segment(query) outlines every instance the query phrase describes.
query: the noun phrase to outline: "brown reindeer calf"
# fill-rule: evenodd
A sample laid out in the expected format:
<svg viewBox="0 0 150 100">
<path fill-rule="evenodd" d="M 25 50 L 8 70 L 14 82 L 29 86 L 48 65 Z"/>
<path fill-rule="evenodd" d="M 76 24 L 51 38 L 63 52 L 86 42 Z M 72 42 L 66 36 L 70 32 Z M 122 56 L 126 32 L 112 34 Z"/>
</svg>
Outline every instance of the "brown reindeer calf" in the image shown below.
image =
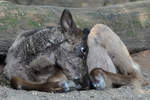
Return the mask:
<svg viewBox="0 0 150 100">
<path fill-rule="evenodd" d="M 60 23 L 58 25 L 50 27 L 34 30 L 28 31 L 23 33 L 18 36 L 8 51 L 7 57 L 6 60 L 6 65 L 4 69 L 4 74 L 11 80 L 11 84 L 14 88 L 18 89 L 35 90 L 43 91 L 56 92 L 62 92 L 69 91 L 73 89 L 80 89 L 82 84 L 82 80 L 85 80 L 87 73 L 87 68 L 85 65 L 87 52 L 85 48 L 87 48 L 86 44 L 86 40 L 87 34 L 83 34 L 83 32 L 81 29 L 77 28 L 75 23 L 69 10 L 65 9 L 62 14 L 60 19 Z M 87 81 L 89 81 L 88 78 Z"/>
</svg>

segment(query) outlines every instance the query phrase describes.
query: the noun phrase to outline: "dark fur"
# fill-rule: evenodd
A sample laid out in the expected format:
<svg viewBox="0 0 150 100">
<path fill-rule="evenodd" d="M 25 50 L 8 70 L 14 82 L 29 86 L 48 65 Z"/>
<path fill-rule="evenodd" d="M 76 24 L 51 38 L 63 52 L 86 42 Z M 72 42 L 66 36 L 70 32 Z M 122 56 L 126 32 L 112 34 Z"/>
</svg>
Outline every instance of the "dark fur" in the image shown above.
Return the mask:
<svg viewBox="0 0 150 100">
<path fill-rule="evenodd" d="M 10 48 L 7 55 L 6 63 L 7 63 L 4 69 L 4 72 L 7 77 L 11 80 L 13 86 L 16 88 L 45 91 L 46 87 L 50 87 L 46 89 L 48 90 L 46 91 L 54 91 L 56 90 L 61 91 L 65 89 L 66 89 L 66 91 L 70 90 L 70 84 L 74 83 L 69 81 L 71 81 L 78 80 L 80 84 L 81 83 L 80 81 L 86 74 L 87 67 L 85 65 L 85 59 L 87 51 L 81 51 L 82 46 L 83 48 L 87 47 L 85 43 L 86 43 L 86 39 L 87 37 L 85 33 L 83 36 L 83 32 L 81 29 L 77 28 L 74 22 L 71 14 L 69 10 L 65 9 L 62 14 L 61 19 L 60 17 L 60 22 L 61 23 L 56 26 L 33 30 L 21 33 L 16 39 L 12 46 Z M 35 84 L 29 82 L 36 82 L 44 84 L 45 86 L 37 84 L 37 86 L 35 86 Z M 54 78 L 58 80 L 57 81 L 52 79 Z M 58 70 L 61 73 L 57 73 Z"/>
</svg>

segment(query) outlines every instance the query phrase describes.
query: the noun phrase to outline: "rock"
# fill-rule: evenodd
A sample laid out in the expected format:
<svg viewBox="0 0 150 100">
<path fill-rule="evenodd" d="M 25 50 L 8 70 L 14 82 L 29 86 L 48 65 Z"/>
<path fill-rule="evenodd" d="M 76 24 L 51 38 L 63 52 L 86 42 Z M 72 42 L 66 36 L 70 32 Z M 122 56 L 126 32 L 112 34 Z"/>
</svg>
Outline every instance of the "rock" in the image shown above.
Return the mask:
<svg viewBox="0 0 150 100">
<path fill-rule="evenodd" d="M 81 8 L 96 8 L 110 5 L 123 4 L 128 2 L 143 1 L 141 0 L 85 0 L 87 1 L 83 0 L 8 0 L 6 1 L 10 1 L 16 4 L 27 5 L 44 5 L 51 6 L 66 7 Z"/>
<path fill-rule="evenodd" d="M 28 5 L 44 5 L 59 6 L 66 7 L 81 8 L 79 7 L 86 8 L 91 8 L 95 7 L 94 8 L 108 5 L 119 4 L 128 2 L 131 0 L 85 0 L 87 1 L 83 0 L 8 0 L 6 1 L 10 1 L 17 4 Z"/>
</svg>

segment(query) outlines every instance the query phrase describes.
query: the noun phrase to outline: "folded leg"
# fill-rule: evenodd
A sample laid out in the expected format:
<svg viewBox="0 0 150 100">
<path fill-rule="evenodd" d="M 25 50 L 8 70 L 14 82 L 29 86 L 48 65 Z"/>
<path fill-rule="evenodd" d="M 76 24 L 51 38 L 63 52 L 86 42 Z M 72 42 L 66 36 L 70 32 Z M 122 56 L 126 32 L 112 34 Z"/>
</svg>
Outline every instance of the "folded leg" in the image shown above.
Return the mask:
<svg viewBox="0 0 150 100">
<path fill-rule="evenodd" d="M 89 61 L 90 63 L 87 63 L 90 72 L 89 72 L 91 76 L 90 76 L 92 81 L 94 82 L 94 86 L 99 88 L 102 89 L 108 86 L 109 87 L 113 85 L 114 84 L 123 85 L 132 84 L 135 88 L 139 88 L 142 86 L 140 85 L 144 83 L 143 77 L 141 73 L 140 68 L 132 59 L 125 45 L 121 40 L 110 28 L 105 25 L 99 24 L 97 24 L 92 28 L 90 33 L 88 37 L 88 42 L 89 52 L 87 60 L 87 62 Z M 115 68 L 117 73 L 114 73 L 112 69 L 114 68 L 111 63 L 112 61 L 115 66 Z M 98 64 L 96 65 L 92 64 L 94 61 Z M 100 48 L 96 50 L 95 48 Z M 93 56 L 90 55 L 96 54 Z M 91 56 L 91 57 L 92 58 L 88 57 Z M 111 58 L 111 62 L 110 60 Z"/>
<path fill-rule="evenodd" d="M 66 92 L 71 90 L 77 88 L 76 84 L 72 81 L 67 80 L 67 79 L 63 73 L 59 70 L 57 70 L 57 72 L 50 77 L 48 78 L 47 82 L 43 83 L 38 83 L 26 81 L 21 78 L 17 77 L 12 77 L 11 82 L 11 86 L 16 89 L 32 90 L 42 91 L 47 92 Z"/>
</svg>

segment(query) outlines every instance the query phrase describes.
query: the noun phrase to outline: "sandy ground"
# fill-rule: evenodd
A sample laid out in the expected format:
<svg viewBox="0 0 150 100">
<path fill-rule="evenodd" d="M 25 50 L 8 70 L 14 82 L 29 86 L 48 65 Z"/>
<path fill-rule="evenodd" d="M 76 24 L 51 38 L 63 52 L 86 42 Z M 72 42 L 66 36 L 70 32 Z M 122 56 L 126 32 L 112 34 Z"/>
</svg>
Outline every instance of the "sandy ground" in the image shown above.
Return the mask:
<svg viewBox="0 0 150 100">
<path fill-rule="evenodd" d="M 124 86 L 120 88 L 114 89 L 106 89 L 103 91 L 92 90 L 86 91 L 75 91 L 67 93 L 50 93 L 42 92 L 32 91 L 28 92 L 23 90 L 17 90 L 11 89 L 7 87 L 3 86 L 5 87 L 0 86 L 0 100 L 150 100 L 150 93 L 146 93 L 138 94 L 133 91 L 130 86 Z M 142 52 L 132 55 L 133 59 L 138 62 L 141 66 L 141 68 L 145 78 L 150 82 L 150 50 Z M 150 90 L 150 85 L 143 87 L 143 90 L 147 91 Z"/>
</svg>

